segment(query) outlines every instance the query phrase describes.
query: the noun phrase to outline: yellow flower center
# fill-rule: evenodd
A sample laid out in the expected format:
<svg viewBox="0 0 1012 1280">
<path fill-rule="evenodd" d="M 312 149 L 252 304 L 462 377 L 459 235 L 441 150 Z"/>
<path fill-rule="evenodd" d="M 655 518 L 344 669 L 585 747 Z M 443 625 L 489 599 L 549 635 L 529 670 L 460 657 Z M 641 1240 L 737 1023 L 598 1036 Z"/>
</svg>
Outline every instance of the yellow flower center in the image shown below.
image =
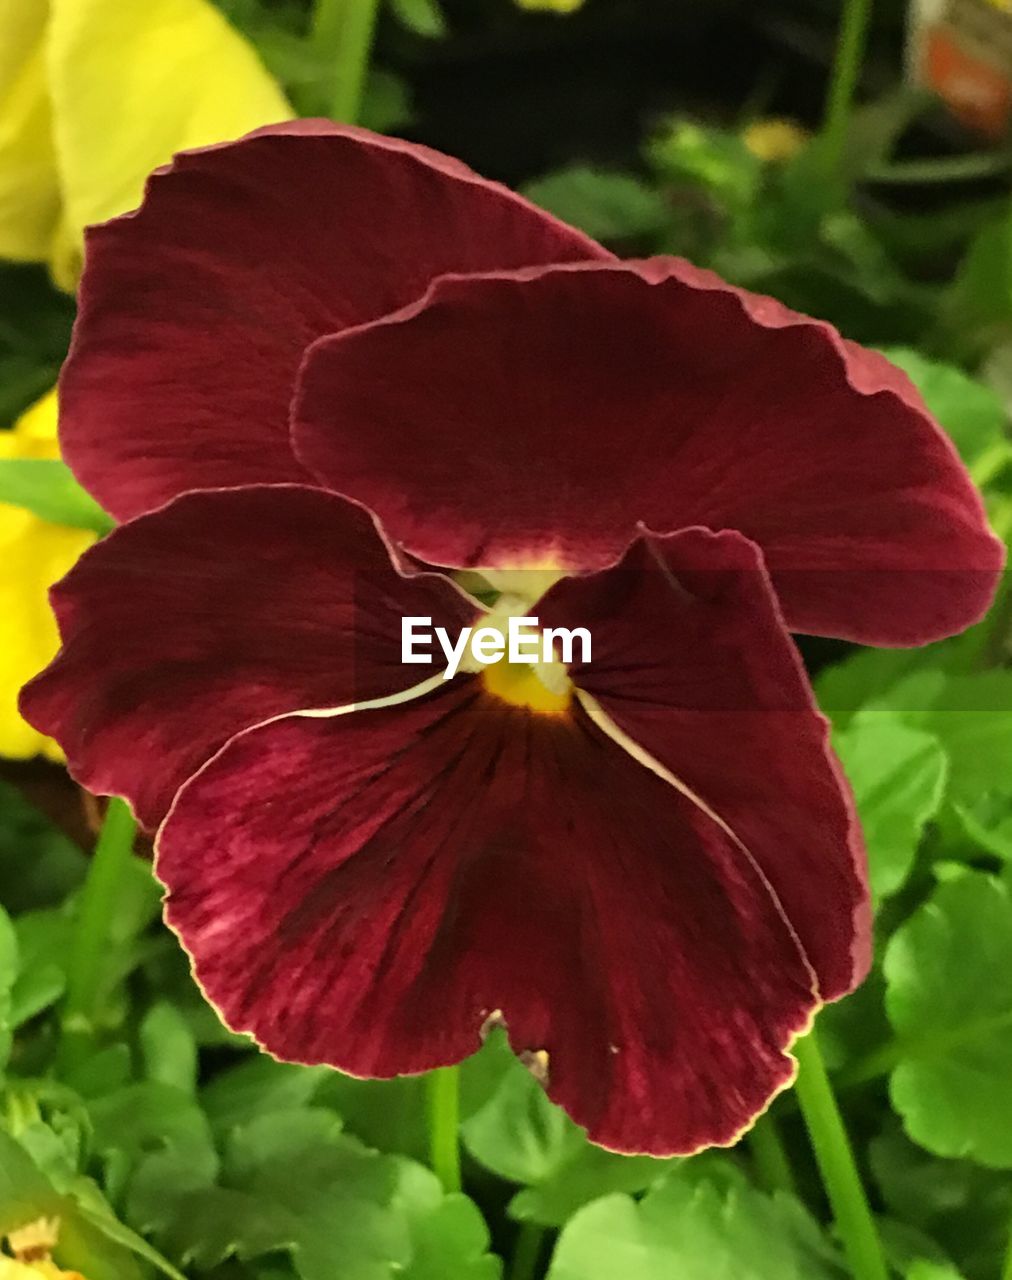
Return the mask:
<svg viewBox="0 0 1012 1280">
<path fill-rule="evenodd" d="M 556 716 L 565 714 L 572 699 L 573 686 L 564 663 L 556 659 L 510 662 L 504 657 L 499 661 L 479 667 L 469 661 L 463 663 L 461 669 L 479 671 L 485 691 L 512 705 L 522 707 L 541 715 Z M 529 600 L 507 594 L 500 597 L 492 611 L 480 621 L 480 627 L 493 629 L 502 633 L 504 653 L 508 651 L 507 633 L 510 618 L 528 616 Z M 532 628 L 524 627 L 522 632 L 531 638 L 531 648 L 540 650 L 540 634 Z"/>
</svg>

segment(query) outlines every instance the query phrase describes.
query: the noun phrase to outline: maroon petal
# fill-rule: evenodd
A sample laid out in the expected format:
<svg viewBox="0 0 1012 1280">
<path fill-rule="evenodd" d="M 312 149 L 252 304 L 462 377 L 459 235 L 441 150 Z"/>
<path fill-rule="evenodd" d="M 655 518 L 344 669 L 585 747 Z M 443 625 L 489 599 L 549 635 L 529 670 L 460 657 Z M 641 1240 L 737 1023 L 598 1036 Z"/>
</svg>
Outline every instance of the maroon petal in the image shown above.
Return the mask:
<svg viewBox="0 0 1012 1280">
<path fill-rule="evenodd" d="M 793 1074 L 785 1051 L 814 1011 L 811 974 L 764 881 L 736 843 L 691 802 L 610 741 L 581 712 L 543 717 L 500 701 L 469 676 L 432 695 L 404 705 L 331 719 L 288 717 L 236 737 L 182 790 L 160 834 L 156 871 L 168 888 L 167 916 L 193 958 L 198 979 L 231 1027 L 251 1032 L 277 1057 L 332 1065 L 365 1077 L 417 1072 L 457 1060 L 477 1049 L 482 1027 L 504 1019 L 514 1048 L 549 1079 L 549 1094 L 606 1147 L 664 1154 L 731 1142 Z"/>
<path fill-rule="evenodd" d="M 651 757 L 734 832 L 769 880 L 817 975 L 822 996 L 833 1000 L 858 985 L 870 962 L 870 918 L 865 855 L 850 793 L 828 744 L 828 724 L 817 710 L 801 661 L 784 625 L 758 548 L 738 533 L 692 529 L 665 537 L 646 537 L 632 548 L 620 566 L 582 579 L 565 579 L 537 607 L 543 626 L 587 626 L 593 638 L 591 662 L 571 668 L 571 677 L 628 739 L 628 749 Z"/>
<path fill-rule="evenodd" d="M 61 381 L 61 438 L 64 454 L 83 483 L 117 518 L 126 519 L 189 489 L 308 479 L 289 447 L 288 422 L 297 369 L 305 349 L 314 339 L 401 307 L 424 292 L 436 275 L 610 256 L 590 240 L 454 160 L 422 147 L 321 120 L 276 125 L 233 143 L 181 155 L 151 179 L 141 210 L 90 230 L 74 345 Z"/>
<path fill-rule="evenodd" d="M 180 785 L 233 734 L 273 716 L 299 709 L 337 707 L 394 694 L 419 684 L 437 669 L 400 662 L 401 615 L 441 617 L 455 630 L 473 618 L 475 610 L 448 580 L 432 573 L 404 579 L 396 570 L 369 514 L 335 495 L 310 488 L 279 486 L 193 493 L 119 528 L 89 551 L 51 593 L 64 647 L 49 668 L 22 691 L 24 717 L 61 742 L 73 775 L 93 792 L 126 796 L 145 825 L 157 826 Z"/>
<path fill-rule="evenodd" d="M 762 546 L 790 628 L 886 644 L 922 643 L 961 630 L 984 614 L 995 590 L 1004 550 L 988 529 L 980 500 L 956 454 L 904 376 L 881 357 L 843 341 L 830 326 L 801 317 L 772 301 L 736 290 L 676 259 L 638 263 L 597 263 L 440 280 L 424 300 L 376 323 L 316 342 L 303 368 L 294 426 L 296 452 L 323 482 L 370 505 L 397 539 L 425 561 L 459 566 L 599 568 L 614 561 L 631 542 L 639 521 L 662 533 L 697 525 L 738 529 Z"/>
</svg>

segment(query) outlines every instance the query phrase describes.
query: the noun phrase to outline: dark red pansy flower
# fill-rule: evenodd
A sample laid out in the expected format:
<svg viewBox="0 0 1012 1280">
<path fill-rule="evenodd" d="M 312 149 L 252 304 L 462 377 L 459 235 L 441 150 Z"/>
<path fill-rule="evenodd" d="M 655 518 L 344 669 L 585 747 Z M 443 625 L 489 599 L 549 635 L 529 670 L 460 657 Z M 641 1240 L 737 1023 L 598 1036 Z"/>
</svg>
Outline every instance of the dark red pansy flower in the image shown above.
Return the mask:
<svg viewBox="0 0 1012 1280">
<path fill-rule="evenodd" d="M 168 888 L 167 913 L 222 1017 L 279 1056 L 372 1077 L 424 1071 L 471 1054 L 487 1024 L 505 1021 L 514 1049 L 540 1055 L 551 1095 L 603 1145 L 668 1154 L 734 1140 L 793 1074 L 789 1048 L 820 1003 L 853 989 L 868 965 L 868 892 L 856 819 L 789 630 L 904 646 L 942 638 L 980 618 L 991 599 L 1003 558 L 964 469 L 904 375 L 831 329 L 674 259 L 625 262 L 496 185 L 426 149 L 325 123 L 299 122 L 181 157 L 152 180 L 141 210 L 91 231 L 77 332 L 61 385 L 63 449 L 80 480 L 124 524 L 86 555 L 53 593 L 65 647 L 24 693 L 24 714 L 64 746 L 74 775 L 93 791 L 124 795 L 158 836 L 157 872 Z M 451 631 L 476 623 L 498 590 L 491 616 L 536 615 L 543 626 L 589 628 L 593 660 L 474 668 L 453 676 L 401 663 L 401 618 L 420 615 Z"/>
</svg>

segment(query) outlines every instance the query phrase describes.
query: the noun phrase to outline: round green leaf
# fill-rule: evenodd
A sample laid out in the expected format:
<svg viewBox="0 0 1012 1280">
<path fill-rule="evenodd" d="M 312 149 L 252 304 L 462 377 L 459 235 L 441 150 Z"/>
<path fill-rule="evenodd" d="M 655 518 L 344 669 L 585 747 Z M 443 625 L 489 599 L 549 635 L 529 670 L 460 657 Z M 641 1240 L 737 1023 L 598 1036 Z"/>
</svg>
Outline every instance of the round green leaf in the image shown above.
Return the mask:
<svg viewBox="0 0 1012 1280">
<path fill-rule="evenodd" d="M 867 845 L 872 889 L 878 899 L 898 891 L 910 873 L 926 823 L 935 816 L 943 799 L 948 760 L 936 736 L 910 727 L 891 714 L 870 712 L 856 718 L 848 729 L 836 735 L 833 742 L 852 787 Z"/>
<path fill-rule="evenodd" d="M 967 1157 L 994 1168 L 1012 1168 L 1012 1005 L 1012 899 L 1005 884 L 987 875 L 967 871 L 939 886 L 932 898 L 897 931 L 885 952 L 886 1008 L 900 1044 L 901 1058 L 891 1080 L 891 1098 L 911 1137 L 930 1151 L 949 1157 Z"/>
<path fill-rule="evenodd" d="M 720 1188 L 710 1182 L 694 1182 L 674 1171 L 638 1203 L 624 1195 L 609 1195 L 582 1208 L 563 1229 L 548 1274 L 548 1280 L 675 1280 L 770 1280 L 840 1280 L 846 1274 L 816 1223 L 798 1201 L 785 1193 L 769 1197 L 745 1185 Z"/>
</svg>

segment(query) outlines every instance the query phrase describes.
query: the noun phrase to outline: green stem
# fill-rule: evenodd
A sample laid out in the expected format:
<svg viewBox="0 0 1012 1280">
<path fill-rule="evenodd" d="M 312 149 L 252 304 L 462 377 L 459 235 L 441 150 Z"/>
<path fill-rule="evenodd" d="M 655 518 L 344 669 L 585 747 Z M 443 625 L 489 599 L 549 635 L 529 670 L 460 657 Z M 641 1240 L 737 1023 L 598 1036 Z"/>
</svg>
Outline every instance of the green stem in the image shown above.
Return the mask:
<svg viewBox="0 0 1012 1280">
<path fill-rule="evenodd" d="M 862 66 L 873 0 L 845 0 L 837 41 L 835 59 L 828 91 L 821 135 L 821 146 L 828 172 L 834 176 L 839 174 L 853 111 L 854 101 Z"/>
<path fill-rule="evenodd" d="M 1010 1240 L 1001 1275 L 1001 1280 L 1012 1280 L 1012 1236 L 1010 1236 Z"/>
<path fill-rule="evenodd" d="M 889 1274 L 882 1247 L 852 1149 L 813 1030 L 796 1044 L 793 1051 L 800 1065 L 795 1090 L 835 1221 L 855 1280 L 888 1280 Z"/>
<path fill-rule="evenodd" d="M 362 97 L 367 74 L 379 4 L 379 0 L 318 0 L 314 10 L 312 38 L 318 50 L 332 61 L 333 83 L 329 106 L 331 118 L 344 123 L 356 123 L 360 117 Z"/>
<path fill-rule="evenodd" d="M 537 1272 L 537 1265 L 541 1254 L 545 1231 L 543 1227 L 536 1223 L 528 1221 L 521 1224 L 515 1242 L 509 1273 L 509 1280 L 534 1280 Z"/>
<path fill-rule="evenodd" d="M 427 1078 L 431 1167 L 447 1192 L 456 1192 L 461 1190 L 461 1177 L 459 1139 L 459 1069 L 454 1066 L 431 1071 Z"/>
<path fill-rule="evenodd" d="M 58 1058 L 62 1068 L 72 1067 L 84 1055 L 93 1038 L 100 999 L 103 967 L 110 940 L 110 926 L 116 907 L 118 894 L 125 870 L 132 855 L 136 826 L 132 813 L 123 800 L 111 798 L 79 900 L 69 957 L 66 994 L 62 1016 L 62 1032 Z"/>
<path fill-rule="evenodd" d="M 797 1189 L 793 1171 L 777 1123 L 771 1113 L 767 1113 L 759 1118 L 748 1135 L 748 1143 L 759 1184 L 768 1192 L 781 1191 L 796 1193 Z"/>
</svg>

